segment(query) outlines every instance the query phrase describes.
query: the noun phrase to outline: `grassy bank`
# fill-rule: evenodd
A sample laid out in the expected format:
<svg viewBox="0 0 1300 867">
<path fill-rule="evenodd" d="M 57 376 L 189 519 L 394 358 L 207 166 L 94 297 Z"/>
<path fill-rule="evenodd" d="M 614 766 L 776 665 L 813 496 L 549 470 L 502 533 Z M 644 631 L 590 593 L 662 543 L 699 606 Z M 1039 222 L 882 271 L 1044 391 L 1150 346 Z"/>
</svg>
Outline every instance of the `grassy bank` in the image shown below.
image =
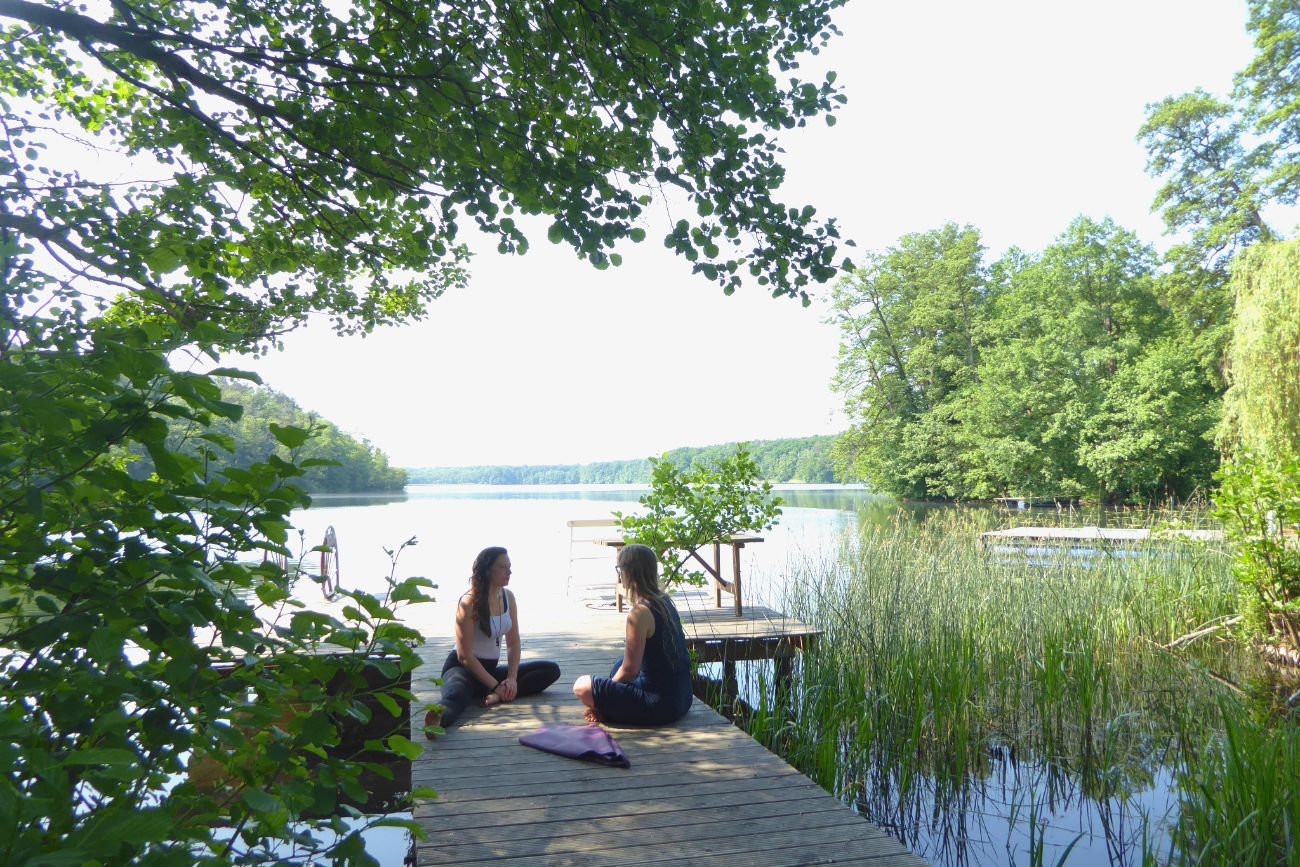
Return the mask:
<svg viewBox="0 0 1300 867">
<path fill-rule="evenodd" d="M 955 511 L 919 521 L 865 524 L 834 561 L 806 564 L 790 581 L 789 612 L 826 630 L 819 647 L 797 665 L 792 681 L 776 689 L 766 669 L 756 669 L 748 694 L 759 698 L 747 724 L 754 736 L 927 857 L 942 863 L 1006 864 L 1289 863 L 1300 828 L 1296 731 L 1278 708 L 1278 689 L 1238 645 L 1211 638 L 1170 651 L 1170 641 L 1235 611 L 1236 593 L 1225 554 L 1213 548 L 1152 546 L 1131 557 L 1069 557 L 1045 566 L 991 554 L 978 548 L 978 518 Z"/>
</svg>

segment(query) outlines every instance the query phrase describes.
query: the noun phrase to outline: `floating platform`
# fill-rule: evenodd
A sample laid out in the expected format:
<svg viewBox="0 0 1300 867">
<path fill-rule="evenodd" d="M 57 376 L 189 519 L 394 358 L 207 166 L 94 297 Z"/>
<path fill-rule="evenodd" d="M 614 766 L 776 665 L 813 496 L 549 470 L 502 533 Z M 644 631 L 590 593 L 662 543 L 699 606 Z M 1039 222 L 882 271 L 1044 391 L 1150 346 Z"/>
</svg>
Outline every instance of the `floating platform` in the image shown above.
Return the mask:
<svg viewBox="0 0 1300 867">
<path fill-rule="evenodd" d="M 564 622 L 550 622 L 543 632 L 530 627 L 524 637 L 523 657 L 554 659 L 562 668 L 561 680 L 544 693 L 487 710 L 472 709 L 447 735 L 428 745 L 412 769 L 414 785 L 434 787 L 440 798 L 418 804 L 413 814 L 428 836 L 416 844 L 416 864 L 501 865 L 659 865 L 663 867 L 760 865 L 869 864 L 878 867 L 920 867 L 926 863 L 698 700 L 683 720 L 664 728 L 606 727 L 630 757 L 630 769 L 610 768 L 545 754 L 519 745 L 517 737 L 547 724 L 583 725 L 581 704 L 571 695 L 570 685 L 581 673 L 605 674 L 622 655 L 624 614 L 583 608 Z M 700 647 L 777 648 L 813 638 L 815 630 L 780 632 L 796 622 L 751 605 L 741 619 L 728 609 L 699 607 L 679 602 L 690 639 Z M 417 671 L 415 691 L 420 702 L 435 702 L 438 692 L 432 681 L 450 647 L 447 640 L 426 644 L 421 651 L 429 665 Z M 413 716 L 423 717 L 423 703 Z"/>
<path fill-rule="evenodd" d="M 1081 502 L 1078 498 L 1070 497 L 1007 496 L 992 499 L 998 506 L 1013 510 L 1023 510 L 1040 508 L 1073 509 Z"/>
<path fill-rule="evenodd" d="M 980 533 L 981 543 L 986 545 L 992 542 L 1038 544 L 1079 545 L 1097 546 L 1106 545 L 1133 545 L 1156 541 L 1220 541 L 1223 537 L 1222 531 L 1206 529 L 1166 529 L 1154 533 L 1149 529 L 1087 527 L 1019 527 Z"/>
</svg>

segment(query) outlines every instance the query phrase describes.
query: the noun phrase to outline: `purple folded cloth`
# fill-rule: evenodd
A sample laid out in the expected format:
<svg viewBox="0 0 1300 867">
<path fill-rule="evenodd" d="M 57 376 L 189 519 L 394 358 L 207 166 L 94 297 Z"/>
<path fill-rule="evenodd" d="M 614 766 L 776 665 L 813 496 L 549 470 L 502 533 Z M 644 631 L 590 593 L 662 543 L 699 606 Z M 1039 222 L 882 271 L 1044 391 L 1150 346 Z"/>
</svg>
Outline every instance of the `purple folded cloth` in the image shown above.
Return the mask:
<svg viewBox="0 0 1300 867">
<path fill-rule="evenodd" d="M 615 739 L 598 724 L 583 726 L 572 726 L 566 725 L 544 726 L 537 731 L 518 737 L 521 744 L 549 753 L 615 767 L 630 768 L 630 762 Z"/>
</svg>

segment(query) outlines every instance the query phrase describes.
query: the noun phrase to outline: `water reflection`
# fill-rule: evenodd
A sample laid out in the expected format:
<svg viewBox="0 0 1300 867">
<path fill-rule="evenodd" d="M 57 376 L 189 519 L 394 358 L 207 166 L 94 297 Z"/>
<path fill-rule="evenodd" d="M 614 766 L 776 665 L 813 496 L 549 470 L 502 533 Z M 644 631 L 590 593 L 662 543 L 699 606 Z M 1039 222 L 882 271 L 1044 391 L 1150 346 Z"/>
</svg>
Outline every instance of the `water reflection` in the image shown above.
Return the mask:
<svg viewBox="0 0 1300 867">
<path fill-rule="evenodd" d="M 327 863 L 326 854 L 353 833 L 359 834 L 367 854 L 380 867 L 413 867 L 416 863 L 415 837 L 407 828 L 386 824 L 393 820 L 411 820 L 412 814 L 407 812 L 355 817 L 341 816 L 336 818 L 337 829 L 310 827 L 302 823 L 290 823 L 290 828 L 300 838 L 294 842 L 281 842 L 258 853 L 256 863 L 273 863 L 290 867 L 305 867 Z M 217 841 L 227 840 L 234 836 L 235 829 L 218 829 L 214 836 Z"/>
<path fill-rule="evenodd" d="M 389 492 L 375 493 L 323 494 L 312 494 L 313 507 L 320 508 L 362 506 L 377 506 L 404 502 L 409 499 L 409 494 L 405 491 L 398 493 Z"/>
<path fill-rule="evenodd" d="M 618 502 L 636 501 L 651 489 L 646 485 L 428 485 L 408 485 L 403 495 L 396 496 L 380 494 L 357 497 L 336 495 L 317 497 L 320 506 L 377 504 L 413 499 L 567 500 Z M 894 502 L 873 495 L 862 485 L 776 485 L 773 490 L 789 507 L 833 509 L 852 511 L 874 501 Z"/>
</svg>

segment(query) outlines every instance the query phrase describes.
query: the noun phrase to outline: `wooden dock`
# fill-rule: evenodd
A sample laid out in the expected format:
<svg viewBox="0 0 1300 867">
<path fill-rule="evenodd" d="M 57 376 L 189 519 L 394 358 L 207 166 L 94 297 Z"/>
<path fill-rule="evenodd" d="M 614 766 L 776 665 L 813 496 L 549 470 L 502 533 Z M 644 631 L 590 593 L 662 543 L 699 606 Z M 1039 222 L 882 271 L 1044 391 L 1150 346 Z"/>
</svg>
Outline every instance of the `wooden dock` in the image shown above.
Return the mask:
<svg viewBox="0 0 1300 867">
<path fill-rule="evenodd" d="M 733 662 L 743 660 L 782 659 L 811 645 L 821 633 L 805 624 L 764 606 L 748 605 L 742 617 L 736 617 L 732 609 L 712 607 L 702 603 L 678 606 L 688 645 L 700 662 Z"/>
<path fill-rule="evenodd" d="M 566 622 L 531 628 L 524 637 L 524 657 L 557 660 L 563 671 L 560 681 L 543 694 L 489 710 L 472 710 L 446 736 L 428 745 L 412 769 L 413 784 L 435 788 L 441 797 L 418 805 L 414 815 L 427 832 L 427 839 L 417 842 L 417 864 L 504 865 L 508 867 L 539 865 L 756 865 L 867 864 L 886 867 L 927 863 L 697 700 L 684 720 L 661 729 L 607 726 L 632 761 L 629 769 L 609 768 L 546 754 L 518 745 L 518 737 L 545 724 L 582 725 L 582 708 L 569 690 L 574 679 L 583 673 L 606 674 L 622 652 L 624 616 L 611 611 L 582 609 Z M 754 606 L 739 620 L 726 610 L 681 606 L 693 641 L 719 648 L 728 637 L 751 649 L 780 642 L 782 624 L 798 632 L 795 622 Z M 450 646 L 446 640 L 425 645 L 426 670 L 436 674 Z M 436 702 L 437 688 L 417 671 L 415 693 L 422 702 Z M 816 632 L 803 627 L 805 640 Z M 422 703 L 413 716 L 422 719 Z"/>
<path fill-rule="evenodd" d="M 1024 526 L 981 533 L 981 543 L 986 544 L 992 543 L 1070 545 L 1087 545 L 1091 546 L 1143 544 L 1152 541 L 1216 541 L 1222 539 L 1222 531 L 1206 529 L 1179 529 L 1173 528 L 1156 532 L 1142 528 L 1103 528 L 1094 526 L 1078 527 L 1034 527 Z"/>
</svg>

